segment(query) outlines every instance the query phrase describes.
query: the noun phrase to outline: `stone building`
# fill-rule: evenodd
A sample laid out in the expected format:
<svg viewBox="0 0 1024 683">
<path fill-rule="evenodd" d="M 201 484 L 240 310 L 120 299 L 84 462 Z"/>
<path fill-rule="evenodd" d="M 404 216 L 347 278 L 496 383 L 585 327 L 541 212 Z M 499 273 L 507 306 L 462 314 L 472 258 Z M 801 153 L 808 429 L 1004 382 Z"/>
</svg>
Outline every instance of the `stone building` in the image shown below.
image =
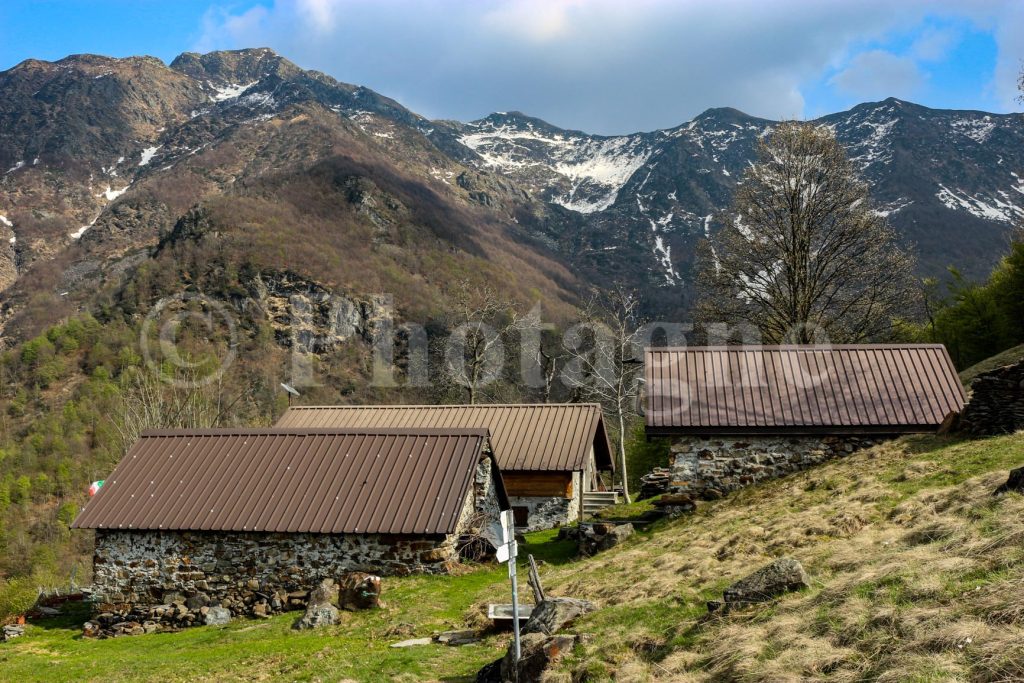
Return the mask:
<svg viewBox="0 0 1024 683">
<path fill-rule="evenodd" d="M 587 492 L 605 490 L 612 476 L 613 460 L 600 406 L 596 404 L 506 404 L 502 405 L 411 405 L 291 407 L 276 424 L 282 427 L 383 427 L 422 428 L 471 427 L 488 429 L 518 527 L 525 530 L 540 530 L 570 523 L 580 518 Z"/>
<path fill-rule="evenodd" d="M 963 408 L 965 395 L 953 365 L 943 345 L 851 345 L 843 346 L 750 346 L 663 348 L 647 349 L 645 361 L 645 418 L 647 438 L 666 437 L 671 439 L 672 492 L 712 497 L 761 480 L 781 476 L 851 452 L 870 442 L 906 433 L 935 432 L 950 426 Z"/>
<path fill-rule="evenodd" d="M 100 609 L 128 614 L 150 605 L 224 606 L 236 614 L 263 614 L 302 605 L 304 594 L 321 581 L 355 570 L 385 575 L 447 572 L 458 560 L 458 541 L 496 521 L 500 510 L 508 509 L 508 501 L 486 429 L 294 429 L 275 428 L 145 432 L 73 523 L 74 528 L 96 530 L 93 596 Z M 143 613 L 163 615 L 159 608 Z"/>
</svg>

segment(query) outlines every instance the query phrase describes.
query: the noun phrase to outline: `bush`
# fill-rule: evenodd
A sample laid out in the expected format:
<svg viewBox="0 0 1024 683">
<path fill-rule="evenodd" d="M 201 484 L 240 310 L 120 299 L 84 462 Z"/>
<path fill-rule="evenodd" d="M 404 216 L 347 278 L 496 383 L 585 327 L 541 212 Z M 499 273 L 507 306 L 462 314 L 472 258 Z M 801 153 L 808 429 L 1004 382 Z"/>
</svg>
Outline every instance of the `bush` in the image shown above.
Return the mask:
<svg viewBox="0 0 1024 683">
<path fill-rule="evenodd" d="M 38 597 L 38 587 L 32 577 L 22 577 L 5 580 L 0 579 L 0 621 L 6 620 L 26 612 L 34 606 Z"/>
</svg>

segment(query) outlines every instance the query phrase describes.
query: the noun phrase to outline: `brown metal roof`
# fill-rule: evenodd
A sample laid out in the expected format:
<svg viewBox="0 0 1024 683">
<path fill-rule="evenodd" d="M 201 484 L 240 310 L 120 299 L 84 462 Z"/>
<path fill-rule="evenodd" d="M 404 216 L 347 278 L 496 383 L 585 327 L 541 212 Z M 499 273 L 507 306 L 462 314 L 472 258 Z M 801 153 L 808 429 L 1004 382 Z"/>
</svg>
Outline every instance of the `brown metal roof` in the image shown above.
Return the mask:
<svg viewBox="0 0 1024 683">
<path fill-rule="evenodd" d="M 645 361 L 646 399 L 645 417 L 648 434 L 853 433 L 898 433 L 936 430 L 948 415 L 963 409 L 965 394 L 944 345 L 848 345 L 844 346 L 738 346 L 647 349 Z"/>
<path fill-rule="evenodd" d="M 487 440 L 486 429 L 290 429 L 274 428 L 145 432 L 108 477 L 104 485 L 72 525 L 77 528 L 412 534 L 443 534 L 453 532 Z M 501 500 L 508 505 L 497 467 L 493 469 Z"/>
<path fill-rule="evenodd" d="M 289 408 L 277 422 L 280 427 L 396 427 L 415 428 L 484 427 L 489 430 L 496 457 L 502 471 L 583 471 L 590 446 L 594 447 L 597 466 L 601 470 L 613 469 L 611 453 L 600 406 L 596 404 L 484 404 L 480 405 L 395 405 L 373 406 L 306 406 Z"/>
</svg>

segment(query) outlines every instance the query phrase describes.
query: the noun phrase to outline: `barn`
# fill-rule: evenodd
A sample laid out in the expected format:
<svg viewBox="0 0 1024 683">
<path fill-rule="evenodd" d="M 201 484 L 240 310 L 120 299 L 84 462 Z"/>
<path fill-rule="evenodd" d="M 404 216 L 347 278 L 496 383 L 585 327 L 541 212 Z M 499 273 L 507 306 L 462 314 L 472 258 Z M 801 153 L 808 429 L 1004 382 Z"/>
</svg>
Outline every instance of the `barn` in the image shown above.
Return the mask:
<svg viewBox="0 0 1024 683">
<path fill-rule="evenodd" d="M 768 478 L 780 476 L 850 452 L 878 440 L 909 433 L 934 433 L 951 424 L 964 406 L 965 393 L 944 345 L 881 345 L 795 346 L 738 346 L 647 349 L 645 356 L 645 428 L 648 438 L 665 437 L 671 439 L 672 491 L 710 497 Z"/>
<path fill-rule="evenodd" d="M 538 530 L 567 524 L 579 519 L 588 500 L 608 501 L 608 488 L 613 470 L 613 459 L 600 405 L 596 404 L 491 404 L 487 405 L 390 405 L 368 406 L 306 406 L 289 408 L 276 424 L 281 427 L 484 428 L 488 430 L 519 529 Z"/>
<path fill-rule="evenodd" d="M 101 604 L 133 607 L 179 602 L 227 607 L 237 614 L 263 614 L 288 607 L 289 600 L 327 579 L 355 570 L 387 575 L 447 572 L 458 561 L 458 540 L 497 520 L 500 510 L 508 510 L 508 501 L 486 428 L 225 429 L 145 432 L 106 479 L 106 483 L 74 521 L 73 528 L 95 530 L 94 599 Z"/>
</svg>

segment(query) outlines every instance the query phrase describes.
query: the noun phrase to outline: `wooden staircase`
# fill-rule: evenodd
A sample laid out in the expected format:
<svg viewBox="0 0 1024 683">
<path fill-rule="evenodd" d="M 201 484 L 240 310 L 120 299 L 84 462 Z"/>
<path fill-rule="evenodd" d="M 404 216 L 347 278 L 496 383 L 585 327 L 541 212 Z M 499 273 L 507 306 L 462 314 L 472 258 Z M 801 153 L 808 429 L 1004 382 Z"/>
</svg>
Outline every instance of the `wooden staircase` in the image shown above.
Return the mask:
<svg viewBox="0 0 1024 683">
<path fill-rule="evenodd" d="M 619 491 L 586 491 L 583 495 L 583 511 L 584 515 L 592 514 L 605 508 L 615 505 L 619 502 Z"/>
</svg>

